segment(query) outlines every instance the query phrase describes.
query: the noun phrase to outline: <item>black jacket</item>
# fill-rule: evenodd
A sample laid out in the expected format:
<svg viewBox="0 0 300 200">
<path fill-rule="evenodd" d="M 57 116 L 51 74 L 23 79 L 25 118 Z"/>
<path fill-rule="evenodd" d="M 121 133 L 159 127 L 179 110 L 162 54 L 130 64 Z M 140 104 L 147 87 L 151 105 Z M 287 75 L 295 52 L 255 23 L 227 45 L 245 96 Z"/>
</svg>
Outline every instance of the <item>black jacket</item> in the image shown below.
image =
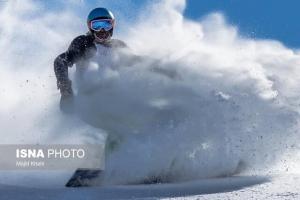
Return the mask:
<svg viewBox="0 0 300 200">
<path fill-rule="evenodd" d="M 79 61 L 86 60 L 90 59 L 96 52 L 97 51 L 96 46 L 94 42 L 95 38 L 92 34 L 88 33 L 87 35 L 81 35 L 75 38 L 71 43 L 67 51 L 61 54 L 55 59 L 54 64 L 54 69 L 55 73 L 58 83 L 61 83 L 69 80 L 68 75 L 68 67 L 71 67 Z M 122 48 L 126 47 L 126 45 L 123 41 L 115 39 L 112 39 L 107 42 L 103 44 L 102 45 L 113 48 Z"/>
</svg>

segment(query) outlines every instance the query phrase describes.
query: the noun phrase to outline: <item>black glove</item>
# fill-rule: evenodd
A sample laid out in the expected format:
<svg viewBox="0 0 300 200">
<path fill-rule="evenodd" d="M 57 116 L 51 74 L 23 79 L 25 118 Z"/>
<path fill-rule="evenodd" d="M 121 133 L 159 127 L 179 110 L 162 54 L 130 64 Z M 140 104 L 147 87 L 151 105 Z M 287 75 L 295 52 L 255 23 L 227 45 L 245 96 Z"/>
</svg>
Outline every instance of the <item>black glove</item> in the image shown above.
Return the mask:
<svg viewBox="0 0 300 200">
<path fill-rule="evenodd" d="M 61 95 L 63 98 L 66 97 L 73 97 L 72 82 L 71 80 L 67 79 L 68 80 L 58 81 L 57 82 L 57 87 L 60 91 Z"/>
</svg>

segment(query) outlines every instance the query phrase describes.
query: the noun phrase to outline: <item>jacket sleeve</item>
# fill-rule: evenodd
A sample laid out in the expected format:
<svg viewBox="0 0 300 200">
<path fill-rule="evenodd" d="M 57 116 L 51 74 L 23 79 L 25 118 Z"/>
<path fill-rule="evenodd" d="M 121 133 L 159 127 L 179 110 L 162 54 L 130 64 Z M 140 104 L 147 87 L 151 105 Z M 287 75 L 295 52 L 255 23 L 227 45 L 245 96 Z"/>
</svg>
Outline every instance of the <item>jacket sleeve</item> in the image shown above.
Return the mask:
<svg viewBox="0 0 300 200">
<path fill-rule="evenodd" d="M 84 44 L 84 36 L 79 36 L 73 40 L 70 45 L 67 51 L 63 53 L 56 57 L 56 59 L 54 61 L 54 71 L 58 82 L 64 82 L 69 80 L 68 73 L 68 67 L 72 67 L 79 59 L 81 59 L 84 53 L 84 48 L 83 50 Z"/>
</svg>

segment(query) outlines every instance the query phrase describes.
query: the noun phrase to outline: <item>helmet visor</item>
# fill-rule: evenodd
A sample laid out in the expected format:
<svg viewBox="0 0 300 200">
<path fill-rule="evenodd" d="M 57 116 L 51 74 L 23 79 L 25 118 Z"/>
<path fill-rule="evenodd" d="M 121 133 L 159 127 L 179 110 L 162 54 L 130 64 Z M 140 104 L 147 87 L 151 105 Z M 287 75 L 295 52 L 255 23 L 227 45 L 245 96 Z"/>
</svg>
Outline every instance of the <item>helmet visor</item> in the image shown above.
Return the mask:
<svg viewBox="0 0 300 200">
<path fill-rule="evenodd" d="M 101 29 L 105 29 L 103 30 L 108 31 L 113 28 L 113 20 L 109 19 L 98 19 L 100 20 L 95 20 L 91 21 L 90 28 L 95 31 L 100 31 Z"/>
</svg>

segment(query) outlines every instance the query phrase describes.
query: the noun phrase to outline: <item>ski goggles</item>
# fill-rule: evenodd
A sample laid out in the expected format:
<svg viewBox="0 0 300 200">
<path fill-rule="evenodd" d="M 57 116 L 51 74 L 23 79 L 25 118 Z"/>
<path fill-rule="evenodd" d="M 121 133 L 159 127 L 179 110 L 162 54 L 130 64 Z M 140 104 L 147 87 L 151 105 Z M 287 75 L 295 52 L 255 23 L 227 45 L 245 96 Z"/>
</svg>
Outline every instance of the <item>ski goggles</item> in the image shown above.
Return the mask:
<svg viewBox="0 0 300 200">
<path fill-rule="evenodd" d="M 98 20 L 94 20 L 90 22 L 90 28 L 94 31 L 101 31 L 99 30 L 104 29 L 106 31 L 108 31 L 112 29 L 114 25 L 114 24 L 113 20 L 109 19 L 100 19 Z"/>
</svg>

